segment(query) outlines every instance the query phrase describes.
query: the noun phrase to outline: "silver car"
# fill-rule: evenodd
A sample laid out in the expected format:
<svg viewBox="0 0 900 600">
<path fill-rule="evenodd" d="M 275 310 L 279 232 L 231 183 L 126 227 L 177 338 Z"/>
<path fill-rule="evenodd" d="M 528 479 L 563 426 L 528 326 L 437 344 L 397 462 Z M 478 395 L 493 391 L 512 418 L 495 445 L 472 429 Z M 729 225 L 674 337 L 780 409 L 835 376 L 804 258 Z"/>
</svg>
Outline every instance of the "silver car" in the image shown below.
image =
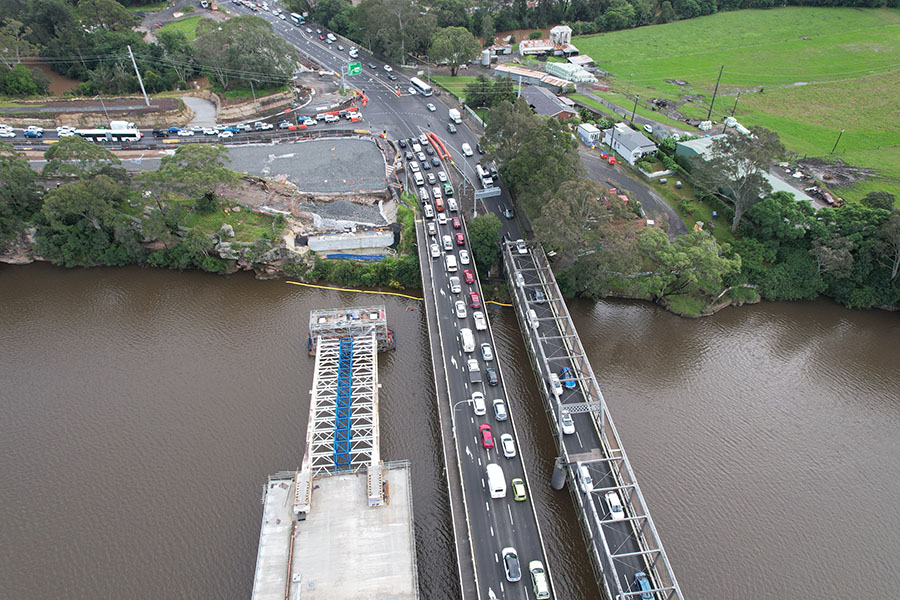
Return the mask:
<svg viewBox="0 0 900 600">
<path fill-rule="evenodd" d="M 482 343 L 480 347 L 483 360 L 487 362 L 493 361 L 494 357 L 491 347 L 489 343 Z"/>
</svg>

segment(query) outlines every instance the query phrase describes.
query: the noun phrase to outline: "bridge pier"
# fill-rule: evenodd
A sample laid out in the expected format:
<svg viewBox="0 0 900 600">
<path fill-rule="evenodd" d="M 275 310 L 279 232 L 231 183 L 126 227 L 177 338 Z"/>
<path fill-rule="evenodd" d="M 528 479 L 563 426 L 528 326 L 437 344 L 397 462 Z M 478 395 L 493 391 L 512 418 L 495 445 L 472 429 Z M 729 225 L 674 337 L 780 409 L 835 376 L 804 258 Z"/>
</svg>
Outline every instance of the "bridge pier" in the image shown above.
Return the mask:
<svg viewBox="0 0 900 600">
<path fill-rule="evenodd" d="M 551 478 L 551 487 L 555 490 L 561 490 L 565 487 L 567 471 L 563 457 L 558 457 L 555 459 L 553 471 Z"/>
</svg>

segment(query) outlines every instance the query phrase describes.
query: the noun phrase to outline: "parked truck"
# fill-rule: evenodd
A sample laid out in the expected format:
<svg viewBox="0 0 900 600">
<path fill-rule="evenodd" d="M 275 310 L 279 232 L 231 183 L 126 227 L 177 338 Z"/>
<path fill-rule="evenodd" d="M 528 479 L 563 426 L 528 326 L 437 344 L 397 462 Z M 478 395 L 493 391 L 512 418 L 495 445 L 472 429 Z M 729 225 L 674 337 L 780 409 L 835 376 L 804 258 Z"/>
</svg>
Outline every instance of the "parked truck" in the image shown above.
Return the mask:
<svg viewBox="0 0 900 600">
<path fill-rule="evenodd" d="M 451 121 L 459 125 L 462 121 L 460 113 L 458 109 L 449 109 L 449 117 Z"/>
</svg>

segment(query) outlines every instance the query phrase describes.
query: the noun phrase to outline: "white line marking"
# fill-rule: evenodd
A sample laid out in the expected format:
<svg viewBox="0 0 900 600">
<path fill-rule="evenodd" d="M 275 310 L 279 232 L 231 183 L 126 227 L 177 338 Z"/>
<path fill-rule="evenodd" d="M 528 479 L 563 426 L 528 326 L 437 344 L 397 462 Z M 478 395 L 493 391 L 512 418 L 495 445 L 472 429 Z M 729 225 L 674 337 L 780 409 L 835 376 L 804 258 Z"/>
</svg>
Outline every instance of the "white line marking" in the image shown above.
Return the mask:
<svg viewBox="0 0 900 600">
<path fill-rule="evenodd" d="M 514 526 L 514 522 L 513 517 L 511 512 L 511 508 L 509 504 L 507 504 L 508 512 L 509 512 L 510 524 Z"/>
</svg>

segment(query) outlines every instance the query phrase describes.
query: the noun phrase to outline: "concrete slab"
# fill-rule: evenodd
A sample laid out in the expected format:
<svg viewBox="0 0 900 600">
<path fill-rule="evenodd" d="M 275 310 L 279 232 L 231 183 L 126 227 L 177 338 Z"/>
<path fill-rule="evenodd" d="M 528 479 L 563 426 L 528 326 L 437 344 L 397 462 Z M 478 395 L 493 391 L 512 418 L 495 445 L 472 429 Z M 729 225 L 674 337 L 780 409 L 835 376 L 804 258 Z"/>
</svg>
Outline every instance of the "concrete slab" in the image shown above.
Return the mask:
<svg viewBox="0 0 900 600">
<path fill-rule="evenodd" d="M 416 577 L 409 464 L 384 471 L 390 502 L 384 506 L 373 508 L 367 507 L 366 475 L 342 475 L 317 480 L 313 491 L 312 510 L 307 519 L 297 523 L 291 571 L 292 580 L 290 597 L 310 600 L 411 600 L 418 597 Z"/>
<path fill-rule="evenodd" d="M 293 492 L 293 479 L 270 479 L 267 484 L 255 575 L 252 596 L 253 600 L 284 600 L 289 554 L 289 546 L 291 537 L 293 520 L 292 510 Z"/>
</svg>

